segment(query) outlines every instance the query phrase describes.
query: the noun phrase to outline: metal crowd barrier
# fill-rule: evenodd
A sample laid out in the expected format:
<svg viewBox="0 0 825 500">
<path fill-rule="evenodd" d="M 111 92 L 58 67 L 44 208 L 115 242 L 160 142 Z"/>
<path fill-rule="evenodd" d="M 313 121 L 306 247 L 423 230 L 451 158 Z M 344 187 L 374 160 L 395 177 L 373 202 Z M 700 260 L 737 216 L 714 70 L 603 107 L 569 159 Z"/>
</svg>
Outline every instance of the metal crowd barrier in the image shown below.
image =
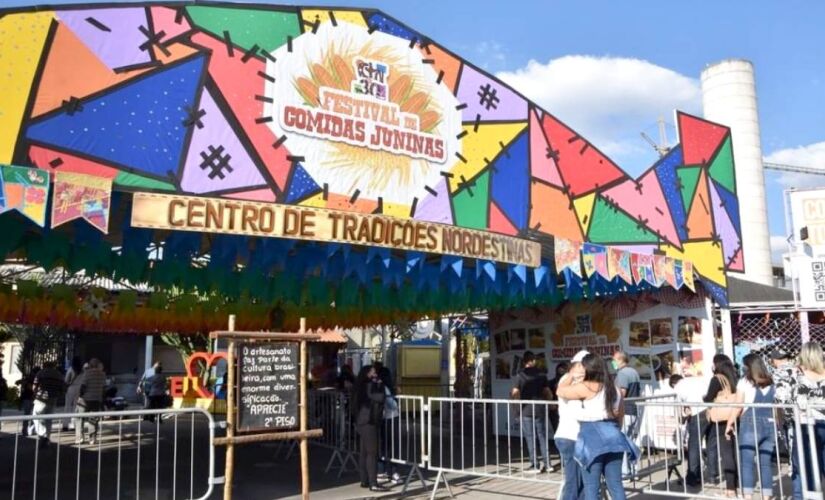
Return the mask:
<svg viewBox="0 0 825 500">
<path fill-rule="evenodd" d="M 181 409 L 93 412 L 78 414 L 53 413 L 44 415 L 8 416 L 0 417 L 0 492 L 6 492 L 9 499 L 47 497 L 57 499 L 119 499 L 124 498 L 205 499 L 210 496 L 216 483 L 214 445 L 215 423 L 210 413 L 198 408 Z M 70 420 L 88 430 L 96 429 L 94 442 L 76 443 L 75 430 L 63 430 L 63 422 Z M 37 431 L 48 434 L 48 438 L 38 439 Z M 194 459 L 208 455 L 208 463 Z M 35 437 L 24 435 L 31 428 Z"/>
<path fill-rule="evenodd" d="M 332 454 L 325 469 L 325 474 L 337 468 L 338 477 L 350 470 L 358 470 L 358 461 L 359 439 L 355 426 L 354 417 L 347 394 L 336 390 L 311 390 L 309 394 L 309 418 L 311 427 L 324 429 L 323 436 L 311 441 L 313 445 L 331 450 Z M 426 484 L 421 468 L 426 466 L 425 407 L 424 397 L 416 396 L 396 395 L 399 416 L 391 419 L 384 419 L 379 452 L 383 461 L 409 467 L 402 492 L 406 491 L 411 480 L 416 476 L 426 488 Z M 292 442 L 287 456 L 291 455 L 295 446 Z"/>
<path fill-rule="evenodd" d="M 646 420 L 644 432 L 653 437 L 644 444 L 637 474 L 646 493 L 683 498 L 727 498 L 732 490 L 736 494 L 751 495 L 758 490 L 765 497 L 780 499 L 800 498 L 821 500 L 823 496 L 819 461 L 824 450 L 816 448 L 816 430 L 813 424 L 801 425 L 801 418 L 807 419 L 814 409 L 825 413 L 825 408 L 813 407 L 802 409 L 797 405 L 713 403 L 641 402 L 647 412 L 655 412 L 659 418 Z M 717 424 L 709 421 L 708 408 L 741 408 L 744 413 L 740 415 L 732 435 L 726 435 L 726 423 Z M 808 463 L 811 467 L 798 467 L 800 491 L 794 492 L 792 476 L 794 461 L 798 464 Z M 792 446 L 793 436 L 804 436 L 807 446 Z M 786 410 L 793 415 L 792 422 L 783 422 L 783 415 Z M 763 485 L 771 488 L 770 492 L 762 490 Z"/>
<path fill-rule="evenodd" d="M 534 440 L 537 461 L 544 462 L 542 445 L 548 446 L 554 433 L 550 421 L 550 413 L 557 406 L 557 402 L 543 401 L 525 401 L 492 399 L 430 398 L 428 402 L 428 468 L 437 473 L 431 499 L 435 497 L 437 489 L 443 483 L 452 497 L 446 473 L 495 478 L 513 479 L 550 484 L 560 488 L 563 483 L 564 472 L 557 454 L 550 457 L 547 472 L 541 472 L 531 467 L 528 440 Z"/>
</svg>

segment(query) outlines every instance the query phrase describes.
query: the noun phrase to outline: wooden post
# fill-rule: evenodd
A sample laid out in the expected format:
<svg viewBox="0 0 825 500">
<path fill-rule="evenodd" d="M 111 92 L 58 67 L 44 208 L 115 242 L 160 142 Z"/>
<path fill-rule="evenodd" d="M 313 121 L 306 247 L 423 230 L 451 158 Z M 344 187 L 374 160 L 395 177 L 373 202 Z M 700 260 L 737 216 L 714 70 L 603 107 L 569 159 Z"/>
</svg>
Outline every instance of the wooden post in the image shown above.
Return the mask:
<svg viewBox="0 0 825 500">
<path fill-rule="evenodd" d="M 232 440 L 234 436 L 235 418 L 235 387 L 236 383 L 235 376 L 235 340 L 230 338 L 228 344 L 227 375 L 227 393 L 226 436 L 228 440 L 225 456 L 225 469 L 224 500 L 231 500 L 234 474 L 234 444 Z M 228 331 L 235 331 L 235 315 L 229 315 Z"/>
<path fill-rule="evenodd" d="M 307 394 L 307 341 L 303 338 L 300 342 L 300 400 L 299 429 L 301 433 L 306 433 L 308 421 Z M 309 480 L 308 457 L 308 441 L 305 435 L 300 440 L 300 454 L 301 470 L 302 492 L 302 500 L 309 500 Z M 304 335 L 306 327 L 306 319 L 301 317 L 299 333 Z"/>
</svg>

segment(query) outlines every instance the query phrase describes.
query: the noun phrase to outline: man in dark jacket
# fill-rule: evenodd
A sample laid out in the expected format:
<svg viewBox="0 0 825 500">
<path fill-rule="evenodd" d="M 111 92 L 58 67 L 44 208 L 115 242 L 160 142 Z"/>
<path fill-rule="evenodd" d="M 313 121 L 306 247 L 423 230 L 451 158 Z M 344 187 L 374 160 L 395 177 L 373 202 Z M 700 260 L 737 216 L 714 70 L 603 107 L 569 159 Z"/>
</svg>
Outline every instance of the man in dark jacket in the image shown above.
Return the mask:
<svg viewBox="0 0 825 500">
<path fill-rule="evenodd" d="M 541 404 L 522 404 L 518 409 L 522 435 L 526 441 L 530 459 L 530 465 L 527 470 L 534 473 L 546 472 L 550 467 L 547 436 L 552 434 L 552 429 L 548 429 L 548 406 Z M 534 352 L 526 351 L 523 357 L 524 369 L 518 374 L 516 384 L 511 393 L 511 398 L 526 401 L 546 401 L 551 397 L 546 374 L 535 366 L 536 362 Z M 543 461 L 539 462 L 536 456 L 535 442 L 537 439 L 541 448 Z"/>
</svg>

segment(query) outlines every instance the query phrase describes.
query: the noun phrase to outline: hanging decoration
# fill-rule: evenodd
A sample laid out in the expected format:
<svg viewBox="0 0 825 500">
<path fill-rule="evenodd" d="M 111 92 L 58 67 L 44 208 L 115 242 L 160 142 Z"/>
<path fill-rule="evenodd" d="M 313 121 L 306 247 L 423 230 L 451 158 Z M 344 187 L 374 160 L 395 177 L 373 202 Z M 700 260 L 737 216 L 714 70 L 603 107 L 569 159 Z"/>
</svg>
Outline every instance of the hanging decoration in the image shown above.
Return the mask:
<svg viewBox="0 0 825 500">
<path fill-rule="evenodd" d="M 41 227 L 45 226 L 48 195 L 50 185 L 48 173 L 40 170 L 24 167 L 4 165 L 0 165 L 0 209 L 0 213 L 15 209 Z"/>
<path fill-rule="evenodd" d="M 79 218 L 85 220 L 105 234 L 108 233 L 109 217 L 112 183 L 111 179 L 96 176 L 67 172 L 57 171 L 54 177 L 51 228 Z"/>
</svg>

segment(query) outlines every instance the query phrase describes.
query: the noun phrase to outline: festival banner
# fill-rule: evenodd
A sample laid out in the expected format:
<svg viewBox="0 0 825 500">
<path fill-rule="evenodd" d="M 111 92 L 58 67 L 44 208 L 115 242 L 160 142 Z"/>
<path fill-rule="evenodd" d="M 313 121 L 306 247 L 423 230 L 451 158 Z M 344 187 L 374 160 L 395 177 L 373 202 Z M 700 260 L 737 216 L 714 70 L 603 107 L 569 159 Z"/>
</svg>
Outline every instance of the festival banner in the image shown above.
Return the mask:
<svg viewBox="0 0 825 500">
<path fill-rule="evenodd" d="M 683 264 L 683 277 L 684 285 L 688 287 L 691 291 L 695 292 L 695 287 L 693 269 L 693 264 L 689 261 L 685 261 Z"/>
<path fill-rule="evenodd" d="M 42 170 L 33 168 L 2 165 L 0 171 L 0 213 L 12 210 L 16 210 L 40 226 L 45 226 L 49 185 L 49 177 L 47 172 Z"/>
<path fill-rule="evenodd" d="M 105 234 L 108 233 L 108 229 L 112 183 L 112 179 L 76 173 L 58 171 L 55 175 L 53 195 L 51 228 L 53 228 L 75 219 L 82 218 Z"/>
<path fill-rule="evenodd" d="M 677 289 L 677 286 L 675 274 L 675 259 L 666 256 L 663 260 L 663 275 L 665 283 L 669 284 L 672 288 Z"/>
<path fill-rule="evenodd" d="M 627 284 L 633 284 L 633 278 L 631 268 L 631 263 L 630 252 L 624 250 L 610 247 L 608 250 L 608 261 L 609 279 L 612 280 L 617 276 L 621 277 Z"/>
<path fill-rule="evenodd" d="M 589 278 L 595 274 L 599 274 L 606 279 L 610 279 L 608 267 L 607 248 L 603 246 L 588 243 L 584 243 L 581 252 L 582 256 L 581 258 L 584 269 L 585 276 Z"/>
<path fill-rule="evenodd" d="M 554 239 L 554 256 L 557 274 L 561 274 L 565 269 L 569 269 L 580 278 L 582 277 L 581 262 L 581 255 L 582 243 L 561 238 Z"/>
</svg>

